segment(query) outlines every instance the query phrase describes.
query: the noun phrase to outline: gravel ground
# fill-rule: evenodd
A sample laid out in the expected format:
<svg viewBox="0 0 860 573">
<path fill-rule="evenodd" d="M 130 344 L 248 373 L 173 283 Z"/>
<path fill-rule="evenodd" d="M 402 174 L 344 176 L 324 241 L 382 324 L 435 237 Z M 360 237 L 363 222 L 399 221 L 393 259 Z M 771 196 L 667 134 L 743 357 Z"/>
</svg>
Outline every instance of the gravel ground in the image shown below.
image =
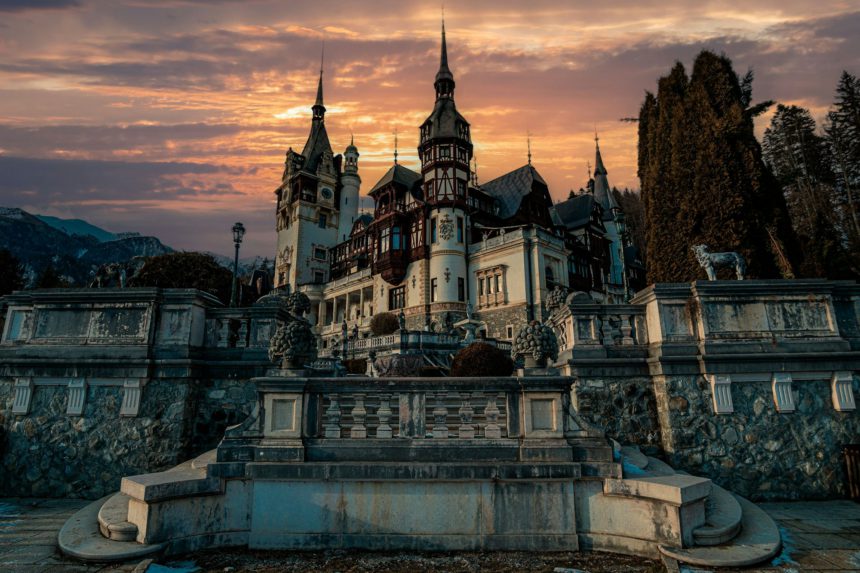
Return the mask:
<svg viewBox="0 0 860 573">
<path fill-rule="evenodd" d="M 666 571 L 661 562 L 647 559 L 599 552 L 581 553 L 548 553 L 540 554 L 519 552 L 465 553 L 438 554 L 434 553 L 393 553 L 338 551 L 297 553 L 293 552 L 258 552 L 243 550 L 230 551 L 220 550 L 194 554 L 194 563 L 205 573 L 273 573 L 278 572 L 303 573 L 307 572 L 348 573 L 466 573 L 489 572 L 507 573 L 571 571 L 575 569 L 591 573 L 656 573 Z"/>
</svg>

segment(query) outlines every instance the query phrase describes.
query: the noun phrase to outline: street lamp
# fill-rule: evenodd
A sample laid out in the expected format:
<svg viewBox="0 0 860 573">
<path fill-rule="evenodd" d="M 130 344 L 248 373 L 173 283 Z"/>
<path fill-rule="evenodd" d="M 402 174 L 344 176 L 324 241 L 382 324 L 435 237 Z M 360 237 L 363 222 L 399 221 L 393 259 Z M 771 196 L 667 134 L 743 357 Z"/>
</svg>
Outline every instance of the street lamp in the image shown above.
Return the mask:
<svg viewBox="0 0 860 573">
<path fill-rule="evenodd" d="M 238 281 L 238 265 L 240 245 L 246 230 L 241 222 L 236 222 L 232 228 L 233 238 L 235 246 L 235 254 L 232 285 L 231 288 L 231 292 L 230 307 L 237 307 Z"/>
</svg>

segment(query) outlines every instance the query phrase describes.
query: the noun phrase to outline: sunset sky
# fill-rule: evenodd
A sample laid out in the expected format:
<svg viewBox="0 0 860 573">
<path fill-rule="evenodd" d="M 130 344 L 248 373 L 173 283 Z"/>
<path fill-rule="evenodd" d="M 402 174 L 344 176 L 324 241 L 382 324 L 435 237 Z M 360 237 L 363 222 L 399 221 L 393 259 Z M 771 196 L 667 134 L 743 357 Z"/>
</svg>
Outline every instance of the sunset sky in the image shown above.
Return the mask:
<svg viewBox="0 0 860 573">
<path fill-rule="evenodd" d="M 356 1 L 66 0 L 0 0 L 0 206 L 23 208 L 33 213 L 82 218 L 112 231 L 135 231 L 156 235 L 173 248 L 231 252 L 230 225 L 240 219 L 249 229 L 243 255 L 273 256 L 275 248 L 273 189 L 279 184 L 286 148 L 301 150 L 308 133 L 324 37 L 326 123 L 335 152 L 342 152 L 353 131 L 361 156 L 362 193 L 366 193 L 391 164 L 395 129 L 399 134 L 401 163 L 417 169 L 417 128 L 432 109 L 439 48 L 440 3 L 405 0 Z M 611 185 L 636 188 L 636 126 L 618 119 L 637 115 L 645 91 L 679 59 L 688 66 L 703 47 L 727 53 L 740 73 L 754 68 L 754 100 L 771 99 L 810 107 L 818 119 L 827 112 L 841 70 L 860 72 L 860 3 L 855 0 L 709 2 L 628 0 L 603 2 L 472 0 L 446 3 L 445 17 L 458 109 L 471 123 L 480 181 L 486 181 L 526 163 L 526 134 L 531 131 L 533 160 L 556 199 L 585 184 L 597 127 Z M 770 117 L 760 119 L 760 133 Z"/>
</svg>

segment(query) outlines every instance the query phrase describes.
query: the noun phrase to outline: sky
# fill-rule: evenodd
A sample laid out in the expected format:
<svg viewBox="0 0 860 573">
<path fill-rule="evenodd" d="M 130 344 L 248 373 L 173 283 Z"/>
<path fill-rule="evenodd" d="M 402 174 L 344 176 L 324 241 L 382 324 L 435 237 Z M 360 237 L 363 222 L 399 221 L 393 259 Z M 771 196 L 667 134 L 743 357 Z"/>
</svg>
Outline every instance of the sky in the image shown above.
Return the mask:
<svg viewBox="0 0 860 573">
<path fill-rule="evenodd" d="M 353 133 L 359 152 L 363 195 L 393 163 L 394 133 L 398 134 L 400 163 L 417 170 L 418 127 L 432 110 L 440 37 L 440 3 L 411 0 L 340 1 L 231 0 L 0 0 L 0 205 L 67 218 L 82 218 L 113 232 L 134 231 L 154 235 L 175 249 L 232 252 L 231 225 L 238 219 L 248 228 L 242 255 L 275 255 L 274 189 L 279 185 L 287 148 L 302 149 L 309 130 L 323 43 L 326 124 L 335 153 L 342 153 Z M 529 133 L 533 162 L 557 200 L 585 185 L 594 154 L 596 128 L 611 185 L 636 189 L 637 124 L 619 120 L 636 116 L 645 94 L 679 60 L 689 68 L 697 53 L 705 48 L 728 54 L 739 73 L 754 69 L 754 101 L 771 100 L 808 107 L 819 120 L 829 108 L 841 70 L 860 74 L 860 0 L 690 1 L 686 0 L 550 1 L 471 0 L 446 5 L 445 14 L 450 66 L 456 78 L 456 106 L 471 124 L 480 181 L 487 181 L 526 164 Z M 769 120 L 769 114 L 757 120 L 760 134 Z"/>
</svg>

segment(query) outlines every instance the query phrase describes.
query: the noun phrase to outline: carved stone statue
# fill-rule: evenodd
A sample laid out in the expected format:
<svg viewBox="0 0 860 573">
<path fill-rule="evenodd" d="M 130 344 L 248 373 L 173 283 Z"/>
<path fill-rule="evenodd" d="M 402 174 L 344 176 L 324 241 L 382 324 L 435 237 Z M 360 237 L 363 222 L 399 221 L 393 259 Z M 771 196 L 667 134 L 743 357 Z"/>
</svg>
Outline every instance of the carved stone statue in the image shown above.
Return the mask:
<svg viewBox="0 0 860 573">
<path fill-rule="evenodd" d="M 406 318 L 405 314 L 402 309 L 398 316 L 398 320 L 399 330 L 402 331 L 406 331 Z"/>
<path fill-rule="evenodd" d="M 691 247 L 701 267 L 705 269 L 709 280 L 717 280 L 716 271 L 715 269 L 721 267 L 734 267 L 737 275 L 737 280 L 744 280 L 746 271 L 746 263 L 743 257 L 739 254 L 735 252 L 710 253 L 706 245 L 698 245 Z"/>
<path fill-rule="evenodd" d="M 473 319 L 473 307 L 471 303 L 472 302 L 467 302 L 466 307 L 466 317 L 469 321 Z"/>
<path fill-rule="evenodd" d="M 522 327 L 513 342 L 511 353 L 513 359 L 517 360 L 521 355 L 525 358 L 525 367 L 546 367 L 548 359 L 557 360 L 559 352 L 559 348 L 556 336 L 551 328 L 537 321 L 532 321 L 527 325 Z"/>
<path fill-rule="evenodd" d="M 294 292 L 286 297 L 286 303 L 289 313 L 285 322 L 280 323 L 270 342 L 268 355 L 272 362 L 281 362 L 282 367 L 288 369 L 299 369 L 317 358 L 317 341 L 308 321 L 303 318 L 304 313 L 310 309 L 310 301 L 304 293 Z"/>
</svg>

